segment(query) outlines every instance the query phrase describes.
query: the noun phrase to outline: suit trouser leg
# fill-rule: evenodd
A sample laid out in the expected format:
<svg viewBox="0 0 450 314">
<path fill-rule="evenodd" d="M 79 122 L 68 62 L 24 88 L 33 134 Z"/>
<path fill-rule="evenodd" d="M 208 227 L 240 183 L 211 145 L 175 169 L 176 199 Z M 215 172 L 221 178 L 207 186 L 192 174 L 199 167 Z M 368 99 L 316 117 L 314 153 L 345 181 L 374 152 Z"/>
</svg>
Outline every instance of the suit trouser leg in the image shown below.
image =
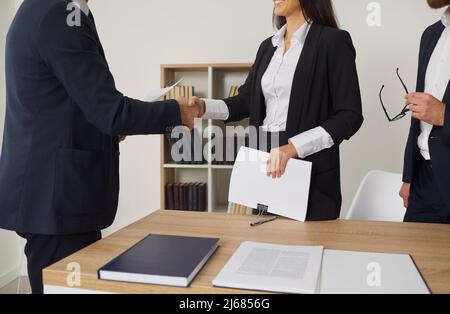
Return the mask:
<svg viewBox="0 0 450 314">
<path fill-rule="evenodd" d="M 43 289 L 42 270 L 47 267 L 69 256 L 87 246 L 101 239 L 101 231 L 89 233 L 72 235 L 47 235 L 25 234 L 18 234 L 26 240 L 25 251 L 28 264 L 28 274 L 33 294 L 43 294 Z"/>
<path fill-rule="evenodd" d="M 429 223 L 437 223 L 446 224 L 450 223 L 449 217 L 450 211 L 447 209 L 435 180 L 431 162 L 422 160 L 418 172 L 411 185 L 409 204 L 404 220 L 406 222 Z"/>
</svg>

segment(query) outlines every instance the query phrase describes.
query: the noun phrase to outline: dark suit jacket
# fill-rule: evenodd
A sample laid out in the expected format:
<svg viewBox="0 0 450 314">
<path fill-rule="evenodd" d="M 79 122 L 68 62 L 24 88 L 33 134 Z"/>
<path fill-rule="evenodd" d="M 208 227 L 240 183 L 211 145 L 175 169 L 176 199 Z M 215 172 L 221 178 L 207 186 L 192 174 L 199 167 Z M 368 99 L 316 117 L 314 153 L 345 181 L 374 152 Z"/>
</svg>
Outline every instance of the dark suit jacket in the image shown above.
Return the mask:
<svg viewBox="0 0 450 314">
<path fill-rule="evenodd" d="M 436 182 L 448 209 L 450 209 L 450 195 L 447 190 L 450 185 L 450 111 L 448 107 L 445 116 L 445 123 L 443 127 L 434 127 L 429 138 L 429 146 Z M 425 88 L 425 79 L 428 65 L 434 50 L 445 28 L 441 21 L 440 21 L 426 29 L 422 37 L 420 48 L 418 77 L 417 80 L 417 92 L 424 92 Z M 407 183 L 414 183 L 414 179 L 421 157 L 420 151 L 418 147 L 418 138 L 420 134 L 420 121 L 413 118 L 407 143 L 405 154 L 403 181 Z M 450 102 L 450 81 L 442 101 L 448 105 Z"/>
<path fill-rule="evenodd" d="M 351 138 L 359 129 L 363 122 L 361 98 L 355 60 L 356 54 L 350 35 L 344 31 L 327 27 L 314 23 L 310 29 L 295 73 L 289 107 L 286 134 L 286 139 L 280 144 L 287 144 L 288 139 L 303 132 L 319 126 L 323 127 L 333 138 L 335 146 L 310 156 L 305 160 L 313 162 L 313 172 L 308 210 L 308 220 L 331 220 L 339 218 L 341 205 L 339 144 Z M 261 85 L 262 78 L 276 50 L 270 37 L 261 44 L 257 54 L 255 63 L 245 83 L 239 90 L 239 95 L 225 100 L 230 112 L 230 121 L 237 121 L 250 116 L 250 125 L 257 127 L 261 127 L 266 116 L 266 107 Z"/>
<path fill-rule="evenodd" d="M 119 156 L 118 135 L 128 135 L 162 133 L 168 128 L 181 124 L 178 105 L 175 101 L 147 103 L 125 97 L 117 90 L 104 55 L 92 15 L 81 14 L 81 26 L 68 27 L 66 20 L 69 13 L 66 9 L 69 1 L 59 0 L 25 0 L 15 16 L 7 36 L 6 53 L 6 117 L 2 153 L 0 161 L 0 228 L 13 230 L 23 233 L 50 234 L 70 234 L 94 231 L 106 228 L 113 222 L 117 208 L 119 188 Z"/>
</svg>

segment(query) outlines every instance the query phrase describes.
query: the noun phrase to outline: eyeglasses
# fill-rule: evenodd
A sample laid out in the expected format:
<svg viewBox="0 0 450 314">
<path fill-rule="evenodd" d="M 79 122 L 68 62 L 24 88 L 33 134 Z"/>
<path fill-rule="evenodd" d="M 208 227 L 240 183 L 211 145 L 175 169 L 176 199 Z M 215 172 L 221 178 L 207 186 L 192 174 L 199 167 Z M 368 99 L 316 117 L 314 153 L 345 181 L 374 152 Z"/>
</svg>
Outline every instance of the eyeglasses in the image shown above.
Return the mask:
<svg viewBox="0 0 450 314">
<path fill-rule="evenodd" d="M 385 85 L 383 85 L 380 90 L 379 97 L 383 110 L 389 122 L 394 122 L 399 120 L 405 117 L 410 110 L 408 109 L 408 105 L 405 105 L 405 106 L 399 114 L 392 118 L 389 115 L 383 101 L 382 96 L 383 91 L 385 87 Z M 399 68 L 397 68 L 396 72 L 399 79 L 407 95 L 409 93 L 408 89 L 404 82 L 399 73 Z"/>
</svg>

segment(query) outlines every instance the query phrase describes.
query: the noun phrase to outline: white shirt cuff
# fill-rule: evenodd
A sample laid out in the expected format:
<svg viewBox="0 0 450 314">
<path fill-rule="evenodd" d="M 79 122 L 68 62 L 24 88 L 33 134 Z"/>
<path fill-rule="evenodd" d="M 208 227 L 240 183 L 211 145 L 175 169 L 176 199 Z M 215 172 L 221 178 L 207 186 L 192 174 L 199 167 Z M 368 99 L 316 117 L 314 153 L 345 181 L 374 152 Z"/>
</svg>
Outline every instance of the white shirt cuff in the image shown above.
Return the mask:
<svg viewBox="0 0 450 314">
<path fill-rule="evenodd" d="M 228 108 L 226 104 L 223 100 L 205 99 L 204 98 L 205 104 L 205 113 L 203 117 L 202 116 L 203 119 L 222 120 L 228 120 L 229 116 L 229 112 Z"/>
<path fill-rule="evenodd" d="M 289 138 L 289 143 L 294 145 L 298 154 L 299 158 L 305 158 L 309 156 L 331 147 L 334 145 L 334 141 L 327 131 L 321 127 L 315 128 L 300 134 L 290 139 Z"/>
</svg>

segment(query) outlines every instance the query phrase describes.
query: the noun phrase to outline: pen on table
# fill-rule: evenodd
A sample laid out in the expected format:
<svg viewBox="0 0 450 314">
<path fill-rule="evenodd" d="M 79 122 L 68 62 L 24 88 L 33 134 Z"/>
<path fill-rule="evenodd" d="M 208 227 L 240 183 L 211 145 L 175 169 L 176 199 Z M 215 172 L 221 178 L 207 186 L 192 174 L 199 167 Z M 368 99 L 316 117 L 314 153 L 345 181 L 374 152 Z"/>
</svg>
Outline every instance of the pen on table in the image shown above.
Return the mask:
<svg viewBox="0 0 450 314">
<path fill-rule="evenodd" d="M 275 220 L 279 217 L 278 216 L 274 216 L 274 217 L 267 219 L 255 222 L 250 223 L 250 226 L 253 227 L 261 225 Z"/>
</svg>

